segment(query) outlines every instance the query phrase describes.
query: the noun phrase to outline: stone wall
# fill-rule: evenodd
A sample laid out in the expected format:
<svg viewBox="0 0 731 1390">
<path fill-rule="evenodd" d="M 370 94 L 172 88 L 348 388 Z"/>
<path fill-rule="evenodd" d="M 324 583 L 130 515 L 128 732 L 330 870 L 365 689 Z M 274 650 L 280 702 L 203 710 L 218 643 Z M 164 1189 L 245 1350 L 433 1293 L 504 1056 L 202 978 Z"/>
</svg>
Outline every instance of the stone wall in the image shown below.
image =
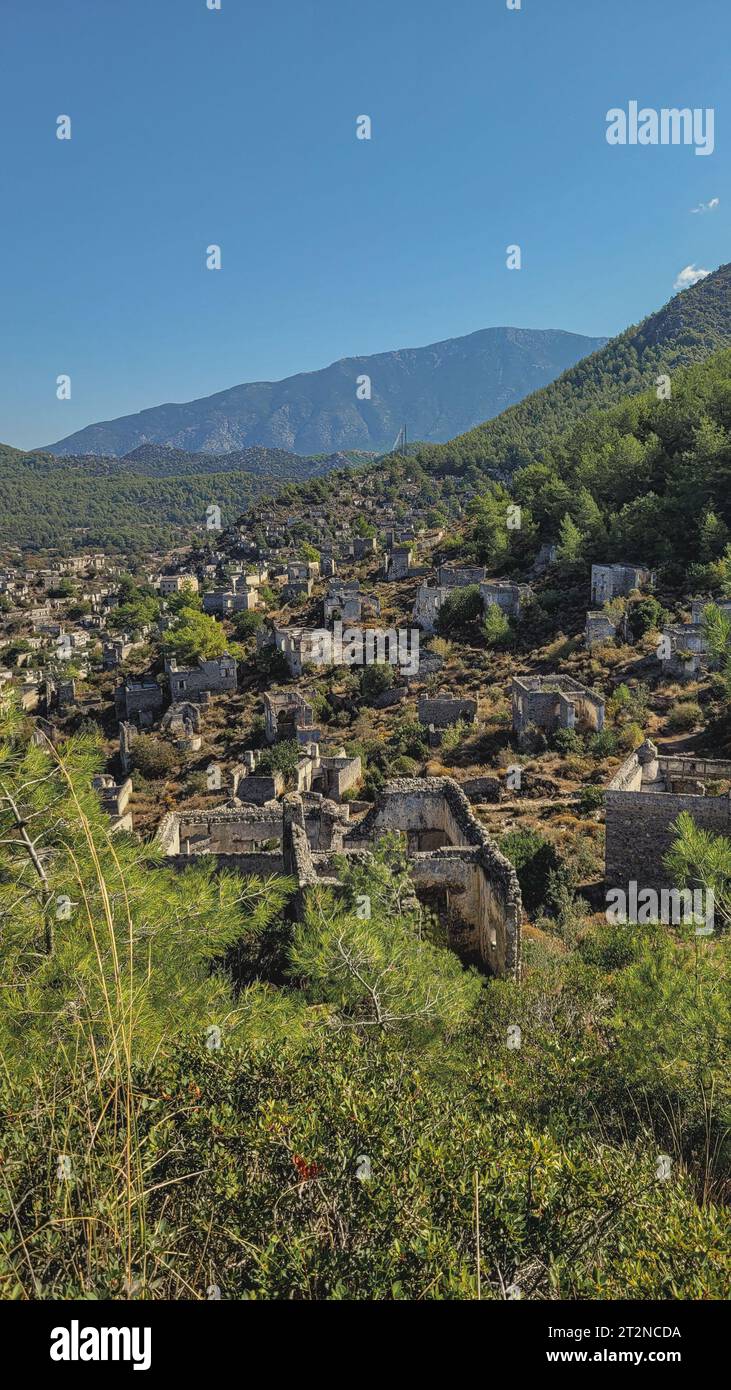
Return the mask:
<svg viewBox="0 0 731 1390">
<path fill-rule="evenodd" d="M 427 726 L 433 725 L 437 728 L 447 728 L 462 720 L 468 723 L 473 723 L 476 717 L 477 703 L 474 699 L 456 699 L 445 697 L 425 697 L 418 699 L 418 718 L 420 723 Z"/>
<path fill-rule="evenodd" d="M 660 757 L 650 765 L 650 777 L 645 762 L 643 778 L 643 750 L 638 750 L 629 757 L 612 780 L 605 794 L 606 818 L 605 875 L 607 888 L 624 888 L 633 880 L 641 888 L 652 888 L 658 891 L 674 886 L 662 860 L 674 841 L 673 826 L 681 812 L 688 812 L 698 826 L 715 834 L 731 836 L 731 799 L 727 793 L 714 796 L 689 792 L 685 788 L 702 787 L 705 782 L 731 780 L 731 762 L 681 757 Z"/>
</svg>

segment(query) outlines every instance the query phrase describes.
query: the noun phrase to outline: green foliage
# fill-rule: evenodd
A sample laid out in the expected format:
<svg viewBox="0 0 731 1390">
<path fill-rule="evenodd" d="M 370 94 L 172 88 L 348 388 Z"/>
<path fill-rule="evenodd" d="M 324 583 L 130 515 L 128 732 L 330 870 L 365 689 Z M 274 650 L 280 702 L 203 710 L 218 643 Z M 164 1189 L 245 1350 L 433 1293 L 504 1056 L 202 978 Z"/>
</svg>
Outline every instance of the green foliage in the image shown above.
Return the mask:
<svg viewBox="0 0 731 1390">
<path fill-rule="evenodd" d="M 573 728 L 557 729 L 552 737 L 552 742 L 555 749 L 564 756 L 582 753 L 585 747 L 585 740 L 581 733 Z"/>
<path fill-rule="evenodd" d="M 238 650 L 227 636 L 224 628 L 216 619 L 194 608 L 185 606 L 180 609 L 174 622 L 164 633 L 164 647 L 168 655 L 175 656 L 181 666 L 191 666 L 202 660 L 214 659 L 227 653 L 238 655 Z"/>
<path fill-rule="evenodd" d="M 295 785 L 300 749 L 296 740 L 283 740 L 264 750 L 257 766 L 256 773 L 269 774 L 276 772 L 282 772 L 288 787 Z"/>
<path fill-rule="evenodd" d="M 592 814 L 596 811 L 603 808 L 605 799 L 604 789 L 589 784 L 584 786 L 579 794 L 578 803 L 579 813 L 583 816 L 588 816 Z"/>
<path fill-rule="evenodd" d="M 712 893 L 720 925 L 727 925 L 731 920 L 731 842 L 728 838 L 698 827 L 687 812 L 682 812 L 674 826 L 675 840 L 664 861 L 678 887 L 701 888 Z"/>
<path fill-rule="evenodd" d="M 359 673 L 359 684 L 360 694 L 365 703 L 372 703 L 379 695 L 393 686 L 394 682 L 394 675 L 392 665 L 385 663 L 364 666 Z"/>
<path fill-rule="evenodd" d="M 174 775 L 179 769 L 179 757 L 172 745 L 153 735 L 147 734 L 140 734 L 133 740 L 130 751 L 131 764 L 146 778 L 153 781 L 166 779 Z"/>
<path fill-rule="evenodd" d="M 651 630 L 661 630 L 668 621 L 669 615 L 657 599 L 652 596 L 647 596 L 629 607 L 629 624 L 632 637 L 636 641 Z"/>
<path fill-rule="evenodd" d="M 167 595 L 166 602 L 169 611 L 178 615 L 183 609 L 202 611 L 203 605 L 201 596 L 191 583 L 185 582 L 177 592 Z"/>
<path fill-rule="evenodd" d="M 92 1045 L 98 1068 L 115 1068 L 153 1055 L 157 1049 L 203 1033 L 207 1022 L 216 1021 L 234 1038 L 238 1021 L 227 977 L 214 968 L 216 960 L 242 935 L 276 915 L 285 899 L 283 887 L 253 883 L 245 892 L 234 875 L 215 875 L 213 864 L 201 860 L 181 874 L 154 862 L 153 850 L 120 833 L 112 836 L 90 780 L 100 765 L 96 742 L 84 737 L 68 740 L 59 751 L 26 741 L 12 711 L 4 713 L 0 739 L 0 921 L 2 925 L 4 986 L 0 998 L 0 1051 L 24 1076 L 34 1067 L 49 1068 L 55 1058 L 72 1070 L 80 1051 Z"/>
<path fill-rule="evenodd" d="M 537 831 L 525 828 L 507 832 L 501 837 L 500 848 L 514 866 L 519 880 L 524 907 L 528 913 L 534 914 L 544 906 L 550 886 L 550 875 L 559 868 L 561 862 L 553 845 Z"/>
<path fill-rule="evenodd" d="M 483 616 L 483 605 L 478 584 L 453 589 L 448 594 L 440 608 L 437 619 L 437 628 L 442 635 L 452 635 L 456 632 L 465 635 L 474 630 L 478 621 Z"/>
<path fill-rule="evenodd" d="M 243 642 L 255 635 L 262 625 L 264 620 L 261 611 L 253 609 L 237 613 L 233 623 L 236 640 Z"/>
<path fill-rule="evenodd" d="M 488 603 L 485 612 L 485 617 L 482 630 L 488 647 L 495 648 L 507 645 L 512 635 L 509 620 L 497 604 Z"/>
<path fill-rule="evenodd" d="M 692 729 L 702 722 L 703 715 L 700 707 L 696 701 L 687 700 L 678 702 L 672 707 L 667 719 L 667 728 L 674 732 L 684 732 Z"/>
</svg>

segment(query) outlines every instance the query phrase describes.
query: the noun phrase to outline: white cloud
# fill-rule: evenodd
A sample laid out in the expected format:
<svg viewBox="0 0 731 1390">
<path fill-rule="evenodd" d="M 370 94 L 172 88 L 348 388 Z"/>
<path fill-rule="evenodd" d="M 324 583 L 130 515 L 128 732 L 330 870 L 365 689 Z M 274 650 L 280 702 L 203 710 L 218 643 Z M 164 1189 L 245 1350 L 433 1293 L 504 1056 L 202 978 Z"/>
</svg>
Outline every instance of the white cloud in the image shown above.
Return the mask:
<svg viewBox="0 0 731 1390">
<path fill-rule="evenodd" d="M 706 203 L 701 202 L 697 207 L 690 209 L 692 213 L 701 214 L 714 211 L 719 205 L 720 201 L 718 197 L 714 197 Z"/>
<path fill-rule="evenodd" d="M 691 264 L 682 269 L 679 273 L 672 287 L 676 290 L 684 290 L 694 285 L 711 273 L 710 271 Z"/>
</svg>

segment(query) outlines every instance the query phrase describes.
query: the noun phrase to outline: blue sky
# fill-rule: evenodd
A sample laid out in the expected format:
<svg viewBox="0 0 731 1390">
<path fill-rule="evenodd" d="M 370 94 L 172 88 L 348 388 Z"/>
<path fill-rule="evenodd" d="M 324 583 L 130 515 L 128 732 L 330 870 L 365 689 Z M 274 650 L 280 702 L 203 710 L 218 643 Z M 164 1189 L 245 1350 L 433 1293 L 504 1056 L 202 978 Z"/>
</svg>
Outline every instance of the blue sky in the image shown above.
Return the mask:
<svg viewBox="0 0 731 1390">
<path fill-rule="evenodd" d="M 196 398 L 242 381 L 278 378 L 347 356 L 427 343 L 493 325 L 560 328 L 590 334 L 613 334 L 664 303 L 688 263 L 712 270 L 730 257 L 726 102 L 731 29 L 729 0 L 526 0 L 517 12 L 496 0 L 223 0 L 220 12 L 192 0 L 2 0 L 0 35 L 3 206 L 0 266 L 0 440 L 23 448 L 49 443 L 87 424 L 168 401 Z M 645 106 L 715 107 L 715 153 L 701 158 L 689 147 L 612 148 L 605 142 L 606 111 L 635 99 Z M 505 247 L 522 246 L 523 270 L 506 270 Z M 205 270 L 205 248 L 222 246 L 222 271 Z M 56 140 L 56 117 L 71 115 L 72 140 Z M 356 116 L 372 119 L 372 140 L 356 140 Z M 71 400 L 56 400 L 56 377 L 71 375 Z M 690 212 L 715 197 L 720 201 L 712 213 Z"/>
</svg>

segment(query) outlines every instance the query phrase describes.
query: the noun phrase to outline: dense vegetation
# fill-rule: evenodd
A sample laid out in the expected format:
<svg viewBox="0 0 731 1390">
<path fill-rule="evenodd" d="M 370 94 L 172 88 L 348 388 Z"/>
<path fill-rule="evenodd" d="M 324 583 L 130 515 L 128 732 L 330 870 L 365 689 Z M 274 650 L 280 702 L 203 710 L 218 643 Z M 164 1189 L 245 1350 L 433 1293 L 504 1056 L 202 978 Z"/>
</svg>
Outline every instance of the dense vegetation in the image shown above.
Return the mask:
<svg viewBox="0 0 731 1390">
<path fill-rule="evenodd" d="M 342 466 L 343 458 L 304 459 L 280 450 L 253 448 L 221 456 L 193 454 L 151 446 L 140 448 L 124 459 L 88 456 L 59 458 L 47 453 L 27 453 L 0 445 L 0 531 L 2 542 L 33 550 L 56 548 L 65 551 L 93 548 L 132 553 L 161 549 L 188 540 L 206 527 L 206 509 L 213 503 L 221 508 L 223 524 L 228 524 L 248 505 L 282 479 L 316 476 L 336 464 Z"/>
<path fill-rule="evenodd" d="M 434 921 L 415 905 L 399 842 L 387 839 L 370 862 L 339 868 L 345 895 L 314 892 L 303 922 L 287 917 L 288 882 L 240 881 L 201 862 L 177 875 L 131 837 L 110 837 L 88 782 L 98 755 L 86 738 L 38 747 L 16 714 L 5 709 L 0 747 L 0 915 L 4 944 L 4 988 L 0 997 L 2 1171 L 0 1289 L 5 1297 L 354 1298 L 722 1298 L 728 1288 L 731 1254 L 726 1208 L 731 1095 L 729 1085 L 728 937 L 693 941 L 665 929 L 592 927 L 566 898 L 540 940 L 528 942 L 524 983 L 487 981 L 461 967 Z M 690 836 L 677 849 L 679 873 L 693 872 L 699 849 Z M 731 865 L 714 854 L 713 873 L 728 885 Z"/>
<path fill-rule="evenodd" d="M 550 441 L 580 417 L 648 389 L 660 373 L 674 373 L 678 367 L 701 361 L 731 341 L 731 265 L 725 265 L 690 289 L 682 292 L 656 313 L 626 331 L 564 373 L 557 380 L 490 421 L 442 445 L 422 446 L 416 457 L 428 472 L 442 473 L 493 470 L 503 474 L 536 460 Z"/>
</svg>

